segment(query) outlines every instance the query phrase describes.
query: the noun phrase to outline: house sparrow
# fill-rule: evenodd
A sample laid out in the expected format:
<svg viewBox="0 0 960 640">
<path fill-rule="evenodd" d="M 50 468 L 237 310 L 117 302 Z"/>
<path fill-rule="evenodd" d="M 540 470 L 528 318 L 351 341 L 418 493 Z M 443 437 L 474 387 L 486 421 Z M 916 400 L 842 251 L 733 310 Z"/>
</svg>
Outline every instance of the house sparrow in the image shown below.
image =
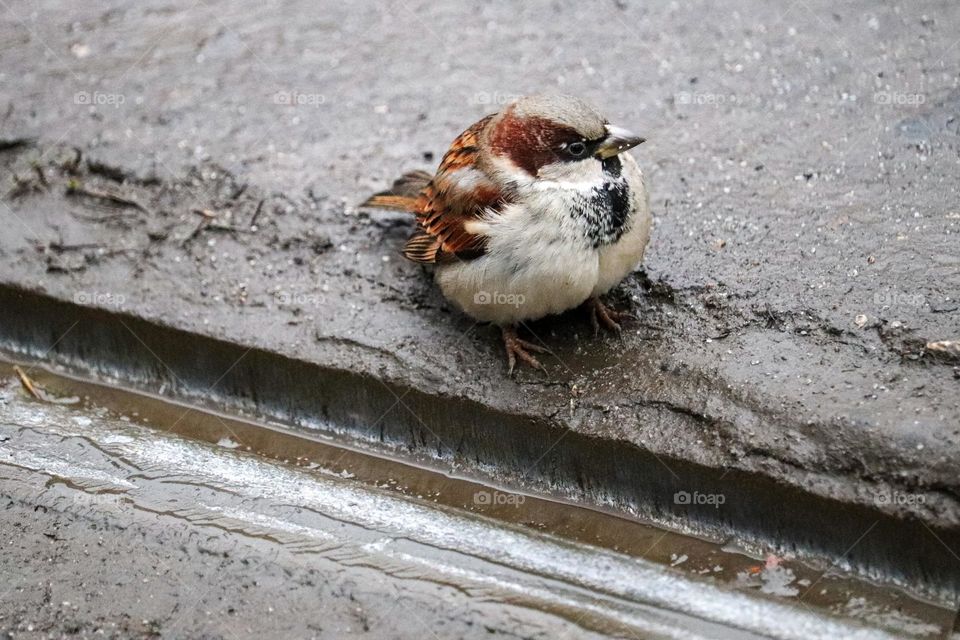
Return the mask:
<svg viewBox="0 0 960 640">
<path fill-rule="evenodd" d="M 540 95 L 520 98 L 471 126 L 454 141 L 434 176 L 422 171 L 405 174 L 387 191 L 372 196 L 363 205 L 414 212 L 418 226 L 402 252 L 411 261 L 435 265 L 435 279 L 446 298 L 475 320 L 494 323 L 501 329 L 511 375 L 517 358 L 535 368 L 544 369 L 531 352 L 545 352 L 544 348 L 518 337 L 517 324 L 588 304 L 595 332 L 600 326 L 619 331 L 619 321 L 629 315 L 609 309 L 600 299 L 640 263 L 650 235 L 651 217 L 643 175 L 633 157 L 623 152 L 645 141 L 641 137 L 609 123 L 595 108 L 574 96 Z"/>
</svg>

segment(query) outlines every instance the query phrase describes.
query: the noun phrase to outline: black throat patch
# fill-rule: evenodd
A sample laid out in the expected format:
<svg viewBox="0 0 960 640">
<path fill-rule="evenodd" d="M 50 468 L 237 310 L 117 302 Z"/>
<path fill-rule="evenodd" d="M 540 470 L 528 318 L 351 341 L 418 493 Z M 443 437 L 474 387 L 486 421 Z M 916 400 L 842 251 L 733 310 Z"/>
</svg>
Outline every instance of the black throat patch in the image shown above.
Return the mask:
<svg viewBox="0 0 960 640">
<path fill-rule="evenodd" d="M 574 208 L 574 213 L 585 225 L 588 237 L 594 249 L 617 242 L 626 230 L 631 204 L 631 196 L 629 187 L 622 175 L 622 162 L 615 156 L 602 160 L 604 182 L 581 199 Z"/>
</svg>

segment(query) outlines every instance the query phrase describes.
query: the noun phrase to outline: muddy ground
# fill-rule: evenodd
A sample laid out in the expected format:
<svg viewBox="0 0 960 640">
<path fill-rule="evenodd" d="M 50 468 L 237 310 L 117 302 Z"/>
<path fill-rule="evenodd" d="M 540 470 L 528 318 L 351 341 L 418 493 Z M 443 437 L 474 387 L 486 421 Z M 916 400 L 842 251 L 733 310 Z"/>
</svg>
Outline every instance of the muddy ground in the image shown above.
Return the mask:
<svg viewBox="0 0 960 640">
<path fill-rule="evenodd" d="M 5 282 L 370 376 L 439 396 L 469 399 L 503 412 L 548 418 L 559 427 L 639 446 L 666 461 L 677 459 L 758 473 L 814 493 L 950 529 L 960 526 L 960 358 L 943 343 L 960 339 L 960 80 L 960 10 L 955 3 L 804 3 L 770 6 L 757 2 L 572 5 L 488 3 L 469 8 L 401 1 L 367 6 L 176 1 L 87 5 L 14 3 L 0 11 L 2 177 L 8 191 L 0 203 L 0 275 Z M 356 204 L 405 169 L 431 168 L 460 129 L 514 96 L 535 91 L 563 91 L 585 96 L 650 141 L 633 152 L 651 179 L 656 226 L 645 265 L 619 288 L 612 301 L 639 316 L 623 337 L 593 337 L 583 316 L 576 312 L 530 325 L 529 331 L 554 352 L 547 377 L 527 371 L 508 379 L 495 330 L 474 324 L 443 301 L 422 269 L 397 255 L 410 225 L 402 216 L 357 210 Z M 106 202 L 107 191 L 127 202 Z"/>
</svg>

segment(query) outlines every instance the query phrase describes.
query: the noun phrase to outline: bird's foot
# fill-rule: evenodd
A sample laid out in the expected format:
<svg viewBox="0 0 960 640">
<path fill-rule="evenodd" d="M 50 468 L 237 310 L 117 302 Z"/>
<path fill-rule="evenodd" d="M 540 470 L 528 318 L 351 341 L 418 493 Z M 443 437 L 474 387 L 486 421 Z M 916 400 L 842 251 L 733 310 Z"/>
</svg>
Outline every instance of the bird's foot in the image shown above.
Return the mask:
<svg viewBox="0 0 960 640">
<path fill-rule="evenodd" d="M 515 328 L 513 327 L 501 327 L 503 341 L 506 351 L 508 362 L 508 375 L 512 375 L 518 358 L 523 362 L 535 369 L 546 371 L 544 367 L 534 356 L 529 353 L 531 351 L 539 353 L 549 353 L 549 350 L 544 347 L 537 345 L 519 338 Z"/>
<path fill-rule="evenodd" d="M 634 318 L 634 316 L 627 312 L 614 310 L 601 301 L 599 297 L 593 297 L 588 300 L 587 304 L 590 314 L 591 324 L 594 330 L 594 335 L 598 335 L 601 325 L 606 329 L 619 333 L 622 329 L 621 323 L 625 320 Z"/>
</svg>

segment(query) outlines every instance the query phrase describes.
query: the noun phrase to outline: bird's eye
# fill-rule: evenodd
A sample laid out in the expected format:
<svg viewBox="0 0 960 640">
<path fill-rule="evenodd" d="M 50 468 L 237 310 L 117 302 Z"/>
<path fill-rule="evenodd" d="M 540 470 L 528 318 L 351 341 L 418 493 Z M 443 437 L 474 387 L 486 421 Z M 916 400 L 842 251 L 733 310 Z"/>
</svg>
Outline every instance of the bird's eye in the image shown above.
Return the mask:
<svg viewBox="0 0 960 640">
<path fill-rule="evenodd" d="M 569 144 L 566 148 L 567 153 L 571 156 L 575 158 L 579 158 L 583 157 L 586 153 L 587 149 L 587 145 L 582 141 L 578 141 Z"/>
</svg>

